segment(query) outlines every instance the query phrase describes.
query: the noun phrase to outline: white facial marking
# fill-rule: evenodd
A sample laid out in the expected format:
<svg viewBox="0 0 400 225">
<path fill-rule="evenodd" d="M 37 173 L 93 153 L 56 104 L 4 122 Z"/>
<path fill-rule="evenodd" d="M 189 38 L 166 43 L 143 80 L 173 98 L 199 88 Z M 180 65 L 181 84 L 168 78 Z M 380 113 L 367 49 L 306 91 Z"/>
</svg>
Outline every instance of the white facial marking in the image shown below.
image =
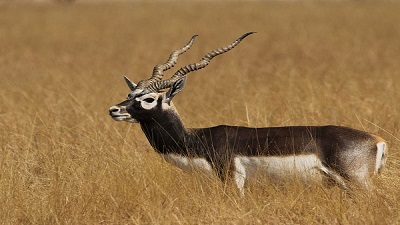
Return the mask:
<svg viewBox="0 0 400 225">
<path fill-rule="evenodd" d="M 155 93 L 148 93 L 150 94 L 146 94 L 139 97 L 136 97 L 135 100 L 140 102 L 143 109 L 149 110 L 153 108 L 157 105 L 157 102 L 159 94 Z"/>
<path fill-rule="evenodd" d="M 138 121 L 131 117 L 131 115 L 126 111 L 126 107 L 124 106 L 119 106 L 121 107 L 116 106 L 112 106 L 111 108 L 110 106 L 110 115 L 114 120 L 118 121 L 122 121 L 134 123 L 137 123 Z"/>
<path fill-rule="evenodd" d="M 168 162 L 187 172 L 192 172 L 196 170 L 204 171 L 208 174 L 212 174 L 213 170 L 210 164 L 206 159 L 202 158 L 191 158 L 170 153 L 171 154 L 163 154 L 163 158 Z"/>
</svg>

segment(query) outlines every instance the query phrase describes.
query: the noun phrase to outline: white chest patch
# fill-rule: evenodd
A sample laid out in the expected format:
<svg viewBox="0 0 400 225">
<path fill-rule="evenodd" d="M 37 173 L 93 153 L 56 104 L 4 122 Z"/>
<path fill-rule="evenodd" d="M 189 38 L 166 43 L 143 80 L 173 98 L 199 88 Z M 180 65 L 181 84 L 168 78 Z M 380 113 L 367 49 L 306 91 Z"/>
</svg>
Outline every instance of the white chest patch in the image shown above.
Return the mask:
<svg viewBox="0 0 400 225">
<path fill-rule="evenodd" d="M 191 158 L 185 157 L 175 154 L 163 154 L 163 158 L 168 162 L 187 172 L 192 172 L 198 170 L 211 174 L 213 173 L 213 170 L 210 164 L 206 159 L 202 158 Z"/>
</svg>

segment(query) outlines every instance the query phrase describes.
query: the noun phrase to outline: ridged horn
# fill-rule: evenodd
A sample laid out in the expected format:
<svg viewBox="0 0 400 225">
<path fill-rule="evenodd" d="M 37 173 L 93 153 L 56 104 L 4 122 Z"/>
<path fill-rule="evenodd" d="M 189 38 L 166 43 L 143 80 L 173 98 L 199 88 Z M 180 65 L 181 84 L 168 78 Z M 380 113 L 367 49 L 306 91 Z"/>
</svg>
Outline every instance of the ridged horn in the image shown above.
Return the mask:
<svg viewBox="0 0 400 225">
<path fill-rule="evenodd" d="M 162 80 L 163 74 L 166 71 L 173 67 L 177 62 L 178 56 L 183 53 L 187 51 L 192 45 L 195 39 L 198 35 L 193 35 L 195 36 L 192 36 L 188 43 L 186 45 L 179 49 L 177 49 L 171 53 L 166 63 L 162 64 L 159 64 L 154 67 L 152 75 L 150 79 L 151 80 L 155 80 L 159 81 Z"/>
<path fill-rule="evenodd" d="M 236 40 L 232 43 L 231 44 L 221 48 L 218 48 L 206 54 L 199 62 L 187 65 L 182 67 L 170 78 L 166 80 L 163 80 L 153 83 L 153 88 L 159 90 L 171 87 L 173 83 L 174 83 L 189 73 L 203 68 L 207 66 L 212 59 L 216 56 L 220 55 L 229 51 L 238 45 L 243 39 L 252 34 L 257 32 L 248 32 L 243 35 Z"/>
<path fill-rule="evenodd" d="M 183 53 L 187 51 L 192 45 L 193 44 L 195 39 L 198 35 L 193 35 L 187 44 L 181 48 L 177 49 L 171 53 L 166 63 L 162 64 L 159 64 L 154 67 L 152 75 L 149 79 L 140 81 L 135 88 L 134 92 L 135 91 L 139 93 L 144 92 L 142 91 L 148 92 L 152 92 L 160 90 L 161 89 L 158 89 L 159 84 L 158 83 L 162 81 L 162 78 L 165 71 L 173 67 L 177 62 L 178 56 Z"/>
</svg>

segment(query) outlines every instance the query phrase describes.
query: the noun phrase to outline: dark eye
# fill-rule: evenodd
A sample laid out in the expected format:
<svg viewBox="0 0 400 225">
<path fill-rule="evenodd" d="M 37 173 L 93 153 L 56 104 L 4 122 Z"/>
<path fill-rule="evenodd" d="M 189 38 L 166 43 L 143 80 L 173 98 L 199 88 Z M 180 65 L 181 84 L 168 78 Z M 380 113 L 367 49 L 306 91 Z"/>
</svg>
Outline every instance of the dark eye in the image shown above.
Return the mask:
<svg viewBox="0 0 400 225">
<path fill-rule="evenodd" d="M 155 100 L 152 98 L 145 98 L 144 101 L 148 103 L 151 103 Z"/>
</svg>

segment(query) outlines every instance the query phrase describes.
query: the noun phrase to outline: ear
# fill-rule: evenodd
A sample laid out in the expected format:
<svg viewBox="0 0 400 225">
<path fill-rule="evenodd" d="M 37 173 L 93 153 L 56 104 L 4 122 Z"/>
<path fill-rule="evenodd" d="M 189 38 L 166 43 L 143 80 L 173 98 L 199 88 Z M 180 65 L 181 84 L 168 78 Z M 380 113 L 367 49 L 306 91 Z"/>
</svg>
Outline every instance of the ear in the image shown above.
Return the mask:
<svg viewBox="0 0 400 225">
<path fill-rule="evenodd" d="M 125 76 L 124 77 L 125 81 L 132 92 L 133 91 L 134 91 L 137 85 L 130 80 L 130 79 Z"/>
<path fill-rule="evenodd" d="M 178 93 L 184 88 L 186 81 L 186 76 L 181 79 L 180 79 L 173 84 L 171 88 L 167 91 L 166 95 L 166 99 L 165 102 L 169 104 L 174 96 Z"/>
</svg>

